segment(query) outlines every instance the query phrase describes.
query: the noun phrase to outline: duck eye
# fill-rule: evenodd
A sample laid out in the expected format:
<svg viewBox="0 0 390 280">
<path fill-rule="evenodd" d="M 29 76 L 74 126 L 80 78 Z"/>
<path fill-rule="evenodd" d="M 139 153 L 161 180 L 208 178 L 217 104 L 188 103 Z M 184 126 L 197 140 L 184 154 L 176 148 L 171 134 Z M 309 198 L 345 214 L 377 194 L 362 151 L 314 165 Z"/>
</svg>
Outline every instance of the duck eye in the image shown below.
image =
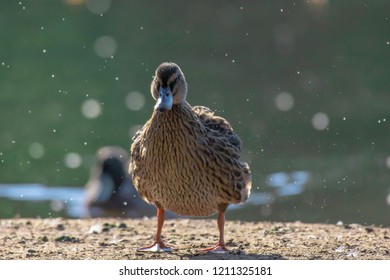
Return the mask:
<svg viewBox="0 0 390 280">
<path fill-rule="evenodd" d="M 170 87 L 171 92 L 173 92 L 173 89 L 175 85 L 179 79 L 181 75 L 179 74 L 174 81 L 170 83 L 169 87 Z"/>
</svg>

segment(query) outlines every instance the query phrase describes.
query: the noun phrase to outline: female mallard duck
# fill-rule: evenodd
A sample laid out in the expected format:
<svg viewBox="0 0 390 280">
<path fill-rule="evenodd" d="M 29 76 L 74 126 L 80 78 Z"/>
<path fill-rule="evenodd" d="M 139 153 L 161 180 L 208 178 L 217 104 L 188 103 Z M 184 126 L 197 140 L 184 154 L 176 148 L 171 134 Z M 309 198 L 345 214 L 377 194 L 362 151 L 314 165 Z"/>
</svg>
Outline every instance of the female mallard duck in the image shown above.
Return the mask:
<svg viewBox="0 0 390 280">
<path fill-rule="evenodd" d="M 245 202 L 249 196 L 251 187 L 251 176 L 249 167 L 247 163 L 240 161 L 241 149 L 241 139 L 234 133 L 230 124 L 224 119 L 215 115 L 210 109 L 200 106 L 191 107 L 186 101 L 187 85 L 185 78 L 180 68 L 175 63 L 162 63 L 156 70 L 151 86 L 152 97 L 157 101 L 151 118 L 134 136 L 131 148 L 131 157 L 129 169 L 134 185 L 142 198 L 157 207 L 157 232 L 155 242 L 150 246 L 139 249 L 141 251 L 167 251 L 171 250 L 162 242 L 161 235 L 166 209 L 180 215 L 189 216 L 207 216 L 218 212 L 219 245 L 203 250 L 213 252 L 226 252 L 224 241 L 224 228 L 225 218 L 224 214 L 229 204 L 235 204 Z"/>
</svg>

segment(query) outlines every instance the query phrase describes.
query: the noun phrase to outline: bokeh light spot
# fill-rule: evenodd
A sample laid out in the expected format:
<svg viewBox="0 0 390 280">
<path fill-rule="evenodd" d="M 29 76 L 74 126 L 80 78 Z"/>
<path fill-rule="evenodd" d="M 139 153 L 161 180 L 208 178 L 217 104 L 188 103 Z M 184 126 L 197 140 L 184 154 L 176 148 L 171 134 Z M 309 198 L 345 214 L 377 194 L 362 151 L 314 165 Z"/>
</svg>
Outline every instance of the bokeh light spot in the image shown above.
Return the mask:
<svg viewBox="0 0 390 280">
<path fill-rule="evenodd" d="M 95 14 L 97 14 L 99 15 L 104 13 L 108 11 L 111 6 L 111 0 L 87 0 L 86 2 L 86 6 L 89 11 Z"/>
<path fill-rule="evenodd" d="M 386 159 L 386 164 L 387 168 L 389 168 L 390 170 L 390 157 L 389 155 Z"/>
<path fill-rule="evenodd" d="M 29 147 L 29 153 L 31 157 L 35 159 L 39 159 L 43 157 L 45 153 L 45 151 L 44 146 L 40 143 L 32 143 Z"/>
<path fill-rule="evenodd" d="M 69 5 L 80 5 L 85 3 L 87 1 L 85 0 L 64 0 L 65 3 Z"/>
<path fill-rule="evenodd" d="M 329 118 L 326 113 L 321 112 L 319 112 L 315 114 L 312 119 L 312 124 L 314 128 L 318 130 L 322 130 L 326 129 L 329 125 Z"/>
<path fill-rule="evenodd" d="M 294 99 L 292 95 L 290 93 L 286 92 L 282 92 L 278 94 L 275 100 L 276 107 L 280 110 L 283 111 L 287 111 L 292 109 L 294 105 Z"/>
<path fill-rule="evenodd" d="M 97 118 L 100 115 L 101 111 L 101 106 L 99 102 L 97 100 L 93 99 L 88 99 L 84 101 L 81 108 L 82 113 L 86 118 L 91 119 Z"/>
<path fill-rule="evenodd" d="M 328 0 L 313 0 L 305 2 L 310 5 L 323 6 L 328 4 Z"/>
<path fill-rule="evenodd" d="M 117 44 L 115 39 L 110 36 L 103 36 L 98 38 L 95 42 L 94 47 L 95 53 L 100 57 L 104 58 L 108 58 L 114 55 L 116 51 L 117 47 Z"/>
<path fill-rule="evenodd" d="M 128 94 L 125 100 L 126 105 L 130 110 L 135 111 L 139 110 L 143 108 L 145 104 L 145 98 L 143 94 L 139 92 L 135 91 L 133 91 Z"/>
<path fill-rule="evenodd" d="M 82 160 L 81 156 L 77 153 L 69 153 L 65 155 L 64 162 L 65 166 L 72 169 L 78 168 L 82 164 Z"/>
<path fill-rule="evenodd" d="M 390 193 L 389 193 L 386 198 L 386 201 L 389 206 L 390 206 Z"/>
</svg>

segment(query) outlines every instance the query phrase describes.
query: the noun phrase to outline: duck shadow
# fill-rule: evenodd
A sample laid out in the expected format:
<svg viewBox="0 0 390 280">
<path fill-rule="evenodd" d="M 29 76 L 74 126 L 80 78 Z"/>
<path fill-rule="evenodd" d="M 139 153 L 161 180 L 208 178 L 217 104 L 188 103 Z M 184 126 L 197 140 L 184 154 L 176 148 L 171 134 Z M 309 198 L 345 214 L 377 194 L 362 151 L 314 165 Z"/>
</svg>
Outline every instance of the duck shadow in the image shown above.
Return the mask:
<svg viewBox="0 0 390 280">
<path fill-rule="evenodd" d="M 265 254 L 253 252 L 254 248 L 252 248 L 250 253 L 245 250 L 246 246 L 241 246 L 240 244 L 231 240 L 226 243 L 229 249 L 226 253 L 216 253 L 206 252 L 202 251 L 202 246 L 199 246 L 197 250 L 194 246 L 189 245 L 184 247 L 176 248 L 173 241 L 170 241 L 170 245 L 172 243 L 173 246 L 172 251 L 164 253 L 168 254 L 182 260 L 286 260 L 288 259 L 279 254 Z"/>
<path fill-rule="evenodd" d="M 288 259 L 278 254 L 270 254 L 250 253 L 246 253 L 245 251 L 238 249 L 229 250 L 228 252 L 224 253 L 217 253 L 203 252 L 199 250 L 189 249 L 177 249 L 173 248 L 172 251 L 166 252 L 161 252 L 150 255 L 148 255 L 152 257 L 151 259 L 157 258 L 158 259 L 170 259 L 191 260 L 286 260 Z M 144 252 L 142 254 L 149 254 Z M 170 255 L 170 257 L 167 256 Z"/>
<path fill-rule="evenodd" d="M 178 254 L 181 258 L 185 259 L 196 260 L 285 260 L 287 259 L 282 256 L 277 254 L 263 254 L 247 253 L 240 251 L 231 251 L 225 254 L 205 253 L 182 254 Z"/>
<path fill-rule="evenodd" d="M 165 253 L 175 256 L 179 259 L 186 260 L 184 259 L 195 260 L 286 260 L 288 259 L 278 254 L 265 254 L 251 253 L 247 253 L 242 250 L 238 249 L 229 250 L 227 253 L 213 253 L 207 252 L 207 253 L 200 251 L 195 251 L 191 249 L 185 251 L 181 250 L 174 249 L 170 252 Z"/>
</svg>

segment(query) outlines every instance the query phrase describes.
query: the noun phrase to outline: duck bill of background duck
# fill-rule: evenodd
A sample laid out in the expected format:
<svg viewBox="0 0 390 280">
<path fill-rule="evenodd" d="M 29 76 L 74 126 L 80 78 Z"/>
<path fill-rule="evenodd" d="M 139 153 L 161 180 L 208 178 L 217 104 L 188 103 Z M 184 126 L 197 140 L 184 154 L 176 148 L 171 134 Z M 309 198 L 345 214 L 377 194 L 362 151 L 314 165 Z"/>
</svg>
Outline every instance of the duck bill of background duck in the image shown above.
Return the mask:
<svg viewBox="0 0 390 280">
<path fill-rule="evenodd" d="M 162 112 L 166 110 L 170 110 L 172 107 L 173 103 L 173 99 L 171 89 L 170 91 L 169 87 L 163 88 L 165 87 L 161 87 L 159 91 L 159 97 L 155 106 L 154 109 L 159 111 Z"/>
</svg>

